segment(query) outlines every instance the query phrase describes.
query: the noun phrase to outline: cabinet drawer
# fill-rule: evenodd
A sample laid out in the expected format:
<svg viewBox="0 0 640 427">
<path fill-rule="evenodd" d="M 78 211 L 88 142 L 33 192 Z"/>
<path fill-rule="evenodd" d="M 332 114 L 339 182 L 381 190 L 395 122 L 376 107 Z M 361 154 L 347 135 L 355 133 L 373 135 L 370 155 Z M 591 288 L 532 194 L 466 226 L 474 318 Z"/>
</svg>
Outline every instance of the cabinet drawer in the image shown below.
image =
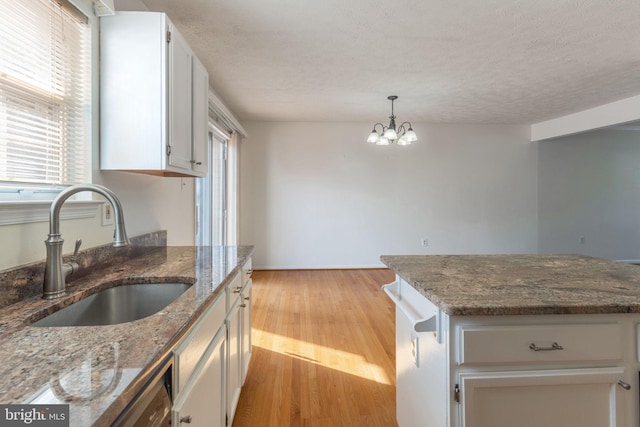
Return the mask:
<svg viewBox="0 0 640 427">
<path fill-rule="evenodd" d="M 224 323 L 226 313 L 225 300 L 225 295 L 219 295 L 215 302 L 207 310 L 183 339 L 174 351 L 176 368 L 176 382 L 174 392 L 177 394 L 184 386 L 216 333 Z"/>
<path fill-rule="evenodd" d="M 459 330 L 459 347 L 458 358 L 459 364 L 502 364 L 506 363 L 517 364 L 536 364 L 578 362 L 608 362 L 621 360 L 623 356 L 621 324 L 616 323 L 607 324 L 537 325 L 503 326 L 461 326 Z"/>
</svg>

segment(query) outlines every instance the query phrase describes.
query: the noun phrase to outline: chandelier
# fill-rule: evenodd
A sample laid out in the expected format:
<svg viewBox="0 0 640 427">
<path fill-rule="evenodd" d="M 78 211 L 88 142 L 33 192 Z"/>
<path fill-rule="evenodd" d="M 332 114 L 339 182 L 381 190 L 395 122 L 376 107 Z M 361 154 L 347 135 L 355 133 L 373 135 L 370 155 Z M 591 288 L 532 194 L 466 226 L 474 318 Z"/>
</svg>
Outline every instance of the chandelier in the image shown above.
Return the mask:
<svg viewBox="0 0 640 427">
<path fill-rule="evenodd" d="M 367 139 L 367 142 L 379 145 L 388 145 L 395 142 L 397 139 L 397 145 L 409 145 L 417 140 L 417 135 L 413 130 L 410 122 L 403 122 L 400 126 L 396 128 L 394 110 L 394 102 L 399 96 L 392 95 L 387 97 L 391 102 L 391 113 L 389 126 L 386 126 L 381 123 L 377 123 L 373 126 L 373 130 Z M 376 129 L 380 125 L 380 135 Z"/>
</svg>

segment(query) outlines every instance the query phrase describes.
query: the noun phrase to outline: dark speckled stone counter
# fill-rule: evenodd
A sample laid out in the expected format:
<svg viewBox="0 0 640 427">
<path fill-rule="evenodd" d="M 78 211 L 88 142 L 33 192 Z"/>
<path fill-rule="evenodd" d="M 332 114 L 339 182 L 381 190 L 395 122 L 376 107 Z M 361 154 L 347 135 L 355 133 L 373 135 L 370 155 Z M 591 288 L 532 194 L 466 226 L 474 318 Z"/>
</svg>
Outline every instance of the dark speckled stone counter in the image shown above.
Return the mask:
<svg viewBox="0 0 640 427">
<path fill-rule="evenodd" d="M 640 267 L 597 258 L 573 255 L 435 255 L 431 256 L 382 256 L 381 261 L 447 314 L 453 316 L 502 315 L 632 313 L 640 313 Z"/>
<path fill-rule="evenodd" d="M 34 295 L 0 310 L 0 403 L 69 403 L 71 426 L 110 425 L 133 397 L 150 372 L 151 367 L 169 354 L 172 348 L 205 309 L 222 294 L 224 287 L 235 275 L 253 252 L 253 247 L 150 247 L 137 250 L 136 256 L 123 263 L 95 270 L 68 285 L 69 296 L 51 302 Z M 179 281 L 194 284 L 186 292 L 160 312 L 146 318 L 120 325 L 47 328 L 32 327 L 27 325 L 60 306 L 67 305 L 101 289 L 132 282 L 142 283 Z"/>
</svg>

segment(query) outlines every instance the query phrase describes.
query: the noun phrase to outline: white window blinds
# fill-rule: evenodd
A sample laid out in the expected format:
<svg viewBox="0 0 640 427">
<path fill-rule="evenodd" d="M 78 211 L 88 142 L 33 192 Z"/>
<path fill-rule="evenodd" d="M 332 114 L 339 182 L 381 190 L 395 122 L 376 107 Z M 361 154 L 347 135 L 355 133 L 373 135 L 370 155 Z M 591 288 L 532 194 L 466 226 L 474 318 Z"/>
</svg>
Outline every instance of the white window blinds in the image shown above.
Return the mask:
<svg viewBox="0 0 640 427">
<path fill-rule="evenodd" d="M 86 17 L 65 0 L 1 0 L 0 5 L 0 187 L 21 185 L 32 186 L 48 186 L 69 185 L 87 181 L 89 168 L 88 151 L 90 136 L 91 48 L 91 36 Z"/>
</svg>

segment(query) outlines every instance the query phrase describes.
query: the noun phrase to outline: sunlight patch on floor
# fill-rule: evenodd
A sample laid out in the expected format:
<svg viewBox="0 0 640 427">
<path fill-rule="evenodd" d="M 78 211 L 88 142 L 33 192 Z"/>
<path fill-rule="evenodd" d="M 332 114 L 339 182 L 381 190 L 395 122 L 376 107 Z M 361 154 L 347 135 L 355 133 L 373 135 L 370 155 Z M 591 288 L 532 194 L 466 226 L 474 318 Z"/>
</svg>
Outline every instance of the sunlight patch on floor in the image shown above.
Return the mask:
<svg viewBox="0 0 640 427">
<path fill-rule="evenodd" d="M 337 349 L 260 330 L 253 328 L 253 345 L 274 352 L 321 366 L 336 370 L 368 380 L 387 385 L 393 385 L 384 369 L 378 365 L 368 362 L 364 355 L 352 353 Z"/>
</svg>

